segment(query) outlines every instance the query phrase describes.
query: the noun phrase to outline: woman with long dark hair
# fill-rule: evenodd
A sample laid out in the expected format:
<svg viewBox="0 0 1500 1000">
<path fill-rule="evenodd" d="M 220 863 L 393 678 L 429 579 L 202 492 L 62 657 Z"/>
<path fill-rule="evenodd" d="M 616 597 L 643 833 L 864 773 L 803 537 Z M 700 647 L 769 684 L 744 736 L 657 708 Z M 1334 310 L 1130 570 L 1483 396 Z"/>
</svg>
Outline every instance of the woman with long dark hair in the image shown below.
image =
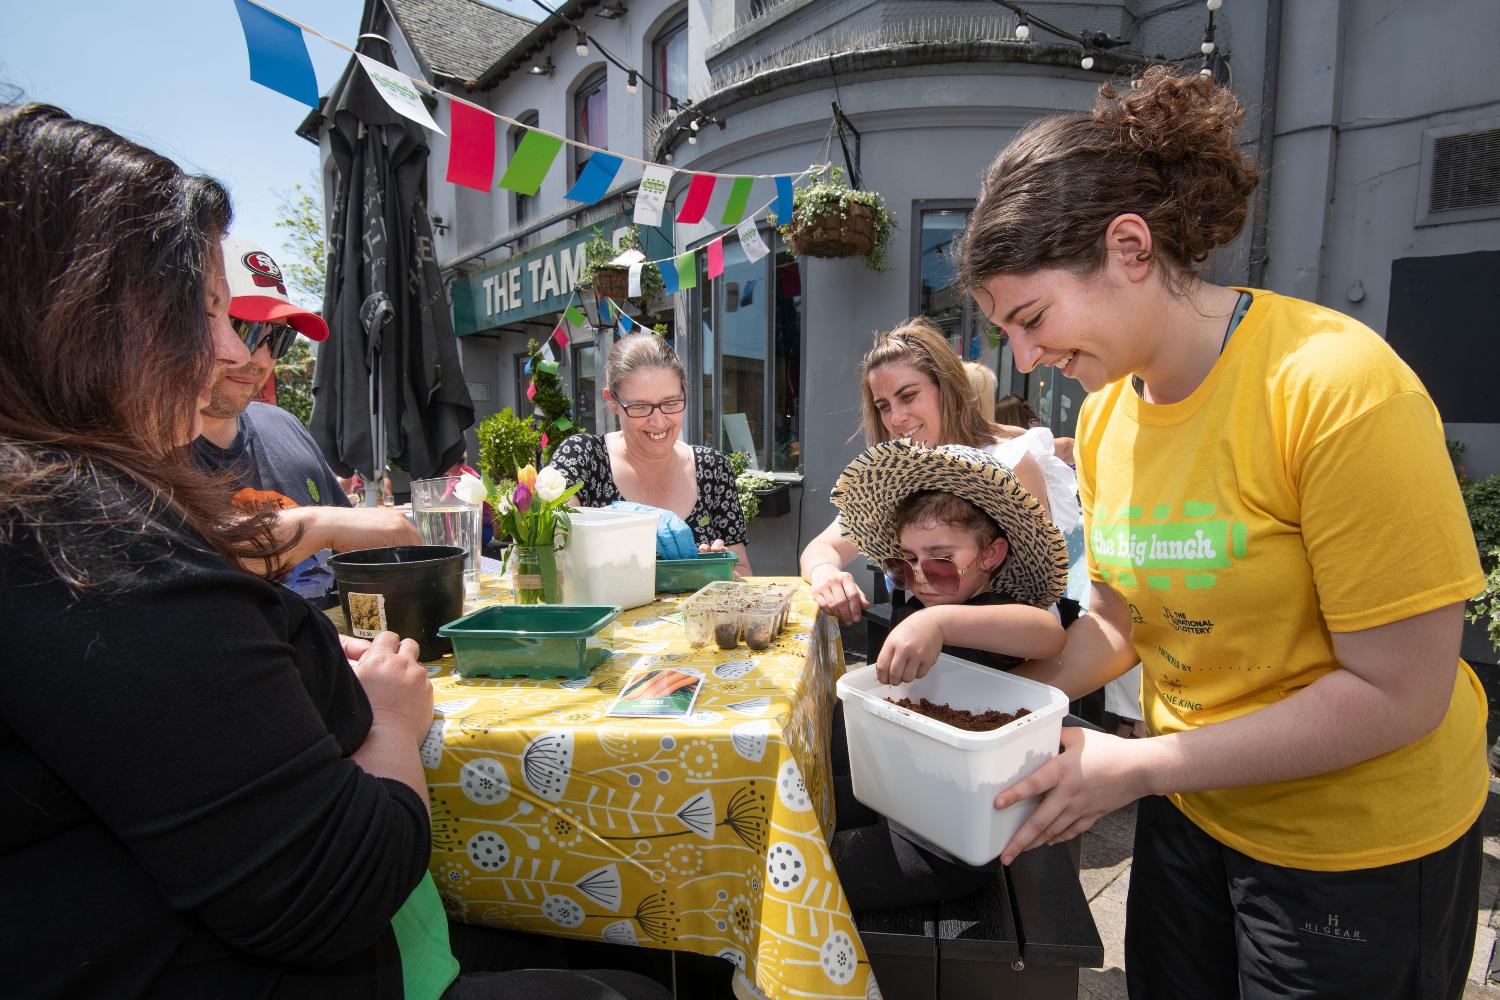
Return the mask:
<svg viewBox="0 0 1500 1000">
<path fill-rule="evenodd" d="M 1462 993 L 1475 937 L 1482 809 L 1487 797 L 1484 693 L 1458 652 L 1464 600 L 1484 588 L 1473 538 L 1445 448 L 1440 417 L 1417 377 L 1376 333 L 1331 309 L 1256 289 L 1218 286 L 1202 279 L 1194 266 L 1240 233 L 1258 176 L 1236 133 L 1243 113 L 1232 93 L 1207 77 L 1153 67 L 1124 87 L 1104 86 L 1092 112 L 1054 116 L 1030 125 L 989 167 L 958 256 L 960 281 L 1011 343 L 1018 368 L 1056 367 L 1087 388 L 1075 444 L 1093 590 L 1090 613 L 1072 626 L 1060 660 L 1019 668 L 1078 697 L 1142 661 L 1142 698 L 1151 738 L 1131 740 L 1066 728 L 1062 753 L 997 799 L 998 808 L 1039 792 L 1045 797 L 1001 856 L 1076 836 L 1102 815 L 1140 797 L 1126 928 L 1126 975 L 1132 997 L 1456 997 Z"/>
<path fill-rule="evenodd" d="M 432 693 L 414 643 L 386 632 L 370 642 L 340 640 L 325 617 L 300 597 L 243 567 L 275 571 L 290 543 L 277 540 L 272 515 L 241 516 L 231 509 L 228 489 L 193 469 L 187 451 L 217 373 L 248 358 L 229 321 L 219 242 L 231 220 L 228 196 L 215 181 L 186 175 L 169 160 L 54 107 L 0 108 L 0 605 L 0 631 L 7 643 L 0 685 L 0 908 L 7 916 L 0 952 L 6 992 L 29 996 L 432 997 L 473 993 L 450 952 L 443 910 L 426 872 L 430 831 L 419 746 L 432 721 Z M 619 997 L 600 981 L 559 973 L 517 973 L 512 987 L 542 996 Z"/>
</svg>

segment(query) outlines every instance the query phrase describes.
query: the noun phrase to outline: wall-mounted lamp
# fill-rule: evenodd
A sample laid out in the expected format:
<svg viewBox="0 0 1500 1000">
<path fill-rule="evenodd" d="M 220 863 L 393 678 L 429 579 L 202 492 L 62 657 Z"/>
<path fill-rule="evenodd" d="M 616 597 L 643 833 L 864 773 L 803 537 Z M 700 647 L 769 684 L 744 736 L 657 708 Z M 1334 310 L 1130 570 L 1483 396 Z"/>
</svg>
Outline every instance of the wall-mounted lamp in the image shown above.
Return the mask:
<svg viewBox="0 0 1500 1000">
<path fill-rule="evenodd" d="M 627 12 L 625 5 L 617 0 L 610 0 L 602 4 L 598 9 L 594 11 L 595 16 L 608 20 L 616 19 L 623 15 Z"/>
<path fill-rule="evenodd" d="M 535 64 L 527 71 L 529 75 L 550 76 L 554 73 L 555 69 L 549 55 L 543 63 Z"/>
</svg>

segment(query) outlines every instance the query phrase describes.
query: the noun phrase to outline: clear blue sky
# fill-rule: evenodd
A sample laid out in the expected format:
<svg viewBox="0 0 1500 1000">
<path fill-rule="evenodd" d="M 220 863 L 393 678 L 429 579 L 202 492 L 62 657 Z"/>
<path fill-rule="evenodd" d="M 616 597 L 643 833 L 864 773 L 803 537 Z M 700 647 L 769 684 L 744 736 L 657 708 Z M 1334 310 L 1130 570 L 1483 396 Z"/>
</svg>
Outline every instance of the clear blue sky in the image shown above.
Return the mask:
<svg viewBox="0 0 1500 1000">
<path fill-rule="evenodd" d="M 188 170 L 214 176 L 226 185 L 235 201 L 235 231 L 281 256 L 281 231 L 274 226 L 279 192 L 316 183 L 317 148 L 293 132 L 310 109 L 250 81 L 244 37 L 232 0 L 0 0 L 0 81 L 21 88 L 24 99 L 54 103 L 79 117 L 103 124 L 170 157 Z M 363 0 L 272 0 L 267 5 L 333 38 L 352 44 L 358 32 Z M 306 41 L 323 94 L 335 83 L 349 56 L 316 36 L 306 35 Z M 526 0 L 489 0 L 493 5 L 536 20 L 542 11 Z"/>
</svg>

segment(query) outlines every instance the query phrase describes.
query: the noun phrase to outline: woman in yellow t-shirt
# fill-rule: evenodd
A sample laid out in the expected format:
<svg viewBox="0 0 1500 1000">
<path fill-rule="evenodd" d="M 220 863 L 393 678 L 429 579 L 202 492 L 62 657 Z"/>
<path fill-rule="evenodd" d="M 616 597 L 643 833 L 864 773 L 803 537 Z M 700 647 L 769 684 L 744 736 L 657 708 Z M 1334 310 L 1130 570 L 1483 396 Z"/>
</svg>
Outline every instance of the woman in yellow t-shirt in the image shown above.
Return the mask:
<svg viewBox="0 0 1500 1000">
<path fill-rule="evenodd" d="M 1200 279 L 1193 266 L 1240 233 L 1258 176 L 1234 135 L 1243 113 L 1232 94 L 1206 77 L 1152 67 L 1122 91 L 1105 86 L 1091 114 L 1059 115 L 1030 125 L 990 166 L 960 252 L 960 280 L 1004 336 L 1022 371 L 1055 366 L 1089 389 L 1075 444 L 1093 590 L 1091 613 L 1072 626 L 1063 656 L 1018 669 L 1078 696 L 1143 662 L 1142 698 L 1152 739 L 1130 740 L 1070 728 L 1057 758 L 996 798 L 997 808 L 1041 792 L 1043 801 L 1001 856 L 1077 836 L 1102 815 L 1140 798 L 1126 934 L 1126 973 L 1132 997 L 1459 996 L 1474 943 L 1480 852 L 1479 814 L 1487 792 L 1482 691 L 1458 652 L 1463 601 L 1483 588 L 1475 547 L 1444 445 L 1441 420 L 1419 380 L 1374 331 L 1334 311 L 1264 291 L 1217 286 Z"/>
</svg>

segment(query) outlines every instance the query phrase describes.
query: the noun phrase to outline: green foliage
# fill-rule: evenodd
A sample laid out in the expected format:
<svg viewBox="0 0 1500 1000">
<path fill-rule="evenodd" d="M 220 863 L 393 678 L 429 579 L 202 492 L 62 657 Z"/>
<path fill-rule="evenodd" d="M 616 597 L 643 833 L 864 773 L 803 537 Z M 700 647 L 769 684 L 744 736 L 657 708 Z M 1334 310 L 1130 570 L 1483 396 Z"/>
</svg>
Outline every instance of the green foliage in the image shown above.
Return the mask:
<svg viewBox="0 0 1500 1000">
<path fill-rule="evenodd" d="M 883 197 L 876 191 L 850 189 L 847 185 L 842 167 L 833 166 L 828 177 L 794 191 L 793 221 L 798 222 L 829 212 L 835 212 L 842 218 L 847 219 L 850 204 L 858 204 L 867 207 L 875 218 L 875 241 L 865 260 L 867 266 L 874 271 L 885 271 L 890 239 L 895 227 L 895 220 L 886 207 Z M 789 223 L 779 227 L 783 240 L 788 240 L 793 232 L 793 225 Z M 773 213 L 770 218 L 773 224 L 777 221 Z"/>
<path fill-rule="evenodd" d="M 324 238 L 322 205 L 310 192 L 318 189 L 316 177 L 310 179 L 308 189 L 301 183 L 294 184 L 291 190 L 277 193 L 279 202 L 275 226 L 283 231 L 284 254 L 274 254 L 293 297 L 308 308 L 321 309 L 324 291 L 326 254 Z M 277 405 L 296 416 L 305 426 L 309 424 L 313 400 L 313 381 L 315 357 L 306 339 L 299 336 L 274 368 Z"/>
<path fill-rule="evenodd" d="M 736 489 L 747 527 L 758 515 L 761 501 L 754 491 L 768 489 L 775 485 L 774 480 L 759 471 L 753 471 L 749 468 L 751 456 L 743 452 L 734 452 L 727 457 L 735 478 Z"/>
<path fill-rule="evenodd" d="M 626 227 L 618 248 L 613 244 L 609 236 L 596 226 L 585 246 L 585 259 L 579 278 L 579 286 L 592 286 L 595 271 L 630 248 L 644 252 L 638 230 L 633 226 Z M 652 298 L 664 292 L 664 284 L 658 265 L 648 262 L 642 269 L 641 278 L 642 298 Z"/>
<path fill-rule="evenodd" d="M 1471 603 L 1468 615 L 1470 621 L 1477 621 L 1489 616 L 1488 634 L 1492 643 L 1500 649 L 1500 474 L 1494 474 L 1482 479 L 1461 481 L 1460 488 L 1470 519 L 1486 578 L 1486 590 Z"/>
<path fill-rule="evenodd" d="M 563 440 L 582 431 L 572 421 L 572 403 L 570 397 L 563 389 L 555 366 L 539 362 L 532 366 L 532 381 L 537 389 L 532 402 L 535 409 L 534 419 L 540 432 L 548 438 L 542 454 L 540 463 L 544 466 L 550 462 L 552 455 Z M 528 353 L 536 355 L 539 346 L 531 339 L 528 343 Z"/>
<path fill-rule="evenodd" d="M 540 445 L 540 433 L 527 421 L 517 416 L 507 407 L 483 420 L 475 430 L 481 447 L 479 467 L 484 477 L 507 492 L 514 489 L 516 470 L 535 461 Z"/>
<path fill-rule="evenodd" d="M 320 182 L 313 176 L 306 187 L 299 181 L 288 191 L 277 192 L 279 203 L 275 226 L 284 231 L 283 245 L 288 252 L 285 258 L 275 254 L 289 287 L 301 304 L 310 308 L 321 309 L 324 296 L 326 260 L 322 205 L 312 192 L 318 192 Z"/>
</svg>

